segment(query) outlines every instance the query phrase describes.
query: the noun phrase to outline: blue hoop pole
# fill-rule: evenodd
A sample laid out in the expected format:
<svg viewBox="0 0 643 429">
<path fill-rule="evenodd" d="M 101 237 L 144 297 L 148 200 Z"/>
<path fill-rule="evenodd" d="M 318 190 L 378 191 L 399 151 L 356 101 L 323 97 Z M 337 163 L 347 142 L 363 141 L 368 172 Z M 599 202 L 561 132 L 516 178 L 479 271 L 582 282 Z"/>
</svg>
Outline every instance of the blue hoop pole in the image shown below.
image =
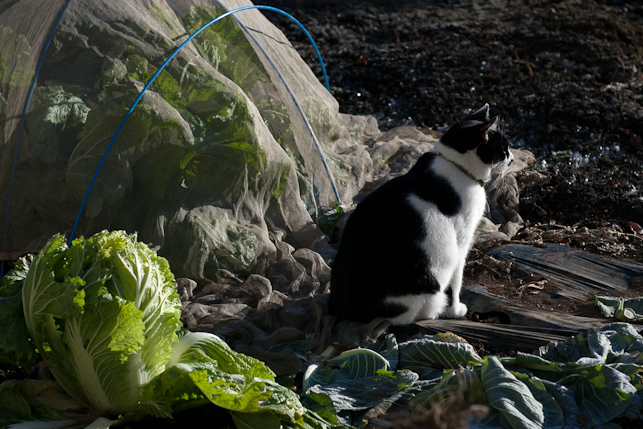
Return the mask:
<svg viewBox="0 0 643 429">
<path fill-rule="evenodd" d="M 312 37 L 299 21 L 286 12 L 271 6 L 256 5 L 239 8 L 225 13 L 210 21 L 197 30 L 183 42 L 178 47 L 162 64 L 149 80 L 137 97 L 119 125 L 100 160 L 83 200 L 68 240 L 68 245 L 71 245 L 84 210 L 99 173 L 103 166 L 109 153 L 124 125 L 134 109 L 140 101 L 147 90 L 160 73 L 182 48 L 204 30 L 213 24 L 222 19 L 241 11 L 253 9 L 262 9 L 275 11 L 288 17 L 298 24 L 304 31 L 309 39 L 318 55 L 326 83 L 326 88 L 330 91 L 326 70 L 322 60 L 321 55 Z M 339 196 L 325 159 L 318 142 L 314 139 L 336 195 L 339 203 Z"/>
<path fill-rule="evenodd" d="M 316 137 L 314 131 L 294 93 L 281 72 L 267 52 L 248 28 L 239 21 L 235 16 L 234 18 L 237 22 L 247 33 L 249 37 L 253 40 L 269 62 L 275 71 L 285 87 L 299 112 L 320 156 L 323 165 L 330 182 L 333 191 L 338 205 L 341 205 L 341 199 L 336 185 L 329 167 L 327 163 L 320 144 Z M 330 94 L 330 87 L 321 55 L 310 35 L 300 22 L 285 12 L 280 11 L 293 20 L 294 20 L 307 35 L 317 53 L 324 74 L 326 86 Z"/>
</svg>

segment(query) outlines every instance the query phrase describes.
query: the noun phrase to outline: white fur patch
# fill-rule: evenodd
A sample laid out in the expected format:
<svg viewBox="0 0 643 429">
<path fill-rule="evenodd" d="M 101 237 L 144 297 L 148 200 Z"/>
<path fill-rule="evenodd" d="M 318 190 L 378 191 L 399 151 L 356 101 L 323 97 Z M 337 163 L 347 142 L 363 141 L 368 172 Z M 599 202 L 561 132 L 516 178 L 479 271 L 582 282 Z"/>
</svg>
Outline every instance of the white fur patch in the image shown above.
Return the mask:
<svg viewBox="0 0 643 429">
<path fill-rule="evenodd" d="M 448 318 L 460 318 L 465 316 L 468 310 L 467 306 L 463 303 L 457 302 L 451 307 L 447 307 L 444 313 L 444 315 Z"/>
<path fill-rule="evenodd" d="M 439 141 L 434 146 L 434 151 L 442 154 L 445 158 L 469 171 L 477 180 L 481 180 L 485 182 L 489 181 L 491 177 L 491 166 L 485 163 L 480 159 L 475 150 L 469 150 L 463 154 Z M 467 177 L 455 167 L 451 166 L 453 170 L 457 171 L 461 177 Z M 439 161 L 448 162 L 448 161 L 438 159 L 434 164 L 437 168 Z M 470 184 L 476 184 L 469 179 Z"/>
<path fill-rule="evenodd" d="M 434 203 L 422 199 L 415 195 L 409 196 L 408 202 L 422 217 L 427 233 L 420 245 L 427 257 L 431 273 L 440 286 L 440 291 L 435 294 L 409 295 L 388 297 L 385 302 L 400 304 L 408 309 L 402 314 L 390 319 L 392 324 L 408 324 L 420 319 L 435 319 L 442 315 L 452 318 L 464 317 L 468 308 L 459 302 L 461 282 L 461 271 L 474 238 L 475 232 L 486 205 L 486 195 L 484 189 L 478 186 L 447 161 L 437 158 L 433 168 L 436 173 L 445 176 L 460 198 L 463 205 L 455 216 L 445 216 Z M 447 307 L 447 298 L 444 292 L 450 285 L 454 294 L 453 307 Z"/>
<path fill-rule="evenodd" d="M 390 303 L 399 304 L 409 309 L 400 315 L 389 319 L 392 325 L 401 325 L 413 323 L 414 321 L 424 319 L 436 319 L 444 312 L 447 302 L 445 294 L 439 292 L 436 294 L 431 294 L 411 295 L 388 297 L 385 302 Z"/>
<path fill-rule="evenodd" d="M 431 273 L 439 284 L 440 290 L 434 294 L 392 296 L 386 297 L 386 302 L 403 306 L 408 310 L 390 320 L 393 325 L 408 324 L 420 319 L 435 319 L 442 315 L 451 318 L 460 318 L 467 314 L 467 306 L 459 301 L 463 269 L 466 258 L 474 239 L 476 230 L 485 209 L 487 200 L 485 190 L 456 167 L 452 162 L 462 166 L 477 178 L 487 181 L 491 176 L 491 166 L 483 163 L 473 150 L 462 154 L 438 142 L 435 147 L 436 151 L 442 153 L 450 162 L 440 157 L 436 157 L 430 168 L 437 174 L 446 178 L 461 200 L 461 206 L 457 214 L 450 216 L 444 215 L 434 203 L 422 199 L 415 195 L 409 196 L 407 201 L 422 217 L 425 227 L 426 235 L 420 245 L 427 258 Z M 450 286 L 453 297 L 452 307 L 447 307 L 448 300 L 444 292 Z M 509 164 L 514 155 L 510 154 L 505 163 Z"/>
</svg>

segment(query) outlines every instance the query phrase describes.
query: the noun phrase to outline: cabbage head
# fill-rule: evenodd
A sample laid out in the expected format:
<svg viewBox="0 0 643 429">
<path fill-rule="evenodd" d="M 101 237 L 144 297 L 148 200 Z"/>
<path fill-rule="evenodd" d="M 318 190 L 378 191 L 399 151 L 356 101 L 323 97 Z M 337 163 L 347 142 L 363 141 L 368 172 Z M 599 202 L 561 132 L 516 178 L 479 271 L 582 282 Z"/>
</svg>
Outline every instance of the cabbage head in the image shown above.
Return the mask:
<svg viewBox="0 0 643 429">
<path fill-rule="evenodd" d="M 181 303 L 175 288 L 174 277 L 166 260 L 158 256 L 146 245 L 137 241 L 136 235 L 120 231 L 104 231 L 86 239 L 78 238 L 68 247 L 63 236 L 54 235 L 30 264 L 22 290 L 22 300 L 24 316 L 30 338 L 54 376 L 69 395 L 103 413 L 118 415 L 131 411 L 140 401 L 144 386 L 164 371 L 173 350 L 173 343 L 178 341 L 177 331 L 181 328 L 180 315 Z"/>
<path fill-rule="evenodd" d="M 228 410 L 236 425 L 247 428 L 297 427 L 307 429 L 346 428 L 343 424 L 330 422 L 304 407 L 297 393 L 277 383 L 275 374 L 261 361 L 234 351 L 221 339 L 212 333 L 184 331 L 180 322 L 181 304 L 168 262 L 138 240 L 137 235 L 119 231 L 104 231 L 86 239 L 75 239 L 69 247 L 62 235 L 54 235 L 35 258 L 22 258 L 10 272 L 0 280 L 0 326 L 6 327 L 0 334 L 0 362 L 17 362 L 26 367 L 32 366 L 39 353 L 61 387 L 80 405 L 90 410 L 92 416 L 101 416 L 91 427 L 106 427 L 151 416 L 165 418 L 193 407 L 212 406 Z M 23 421 L 25 413 L 35 417 L 34 407 L 41 408 L 48 399 L 25 397 L 21 404 L 30 411 L 10 415 L 9 422 Z M 56 412 L 56 417 L 49 416 L 47 420 L 65 420 L 69 413 Z M 14 388 L 6 382 L 0 385 L 0 392 Z"/>
</svg>

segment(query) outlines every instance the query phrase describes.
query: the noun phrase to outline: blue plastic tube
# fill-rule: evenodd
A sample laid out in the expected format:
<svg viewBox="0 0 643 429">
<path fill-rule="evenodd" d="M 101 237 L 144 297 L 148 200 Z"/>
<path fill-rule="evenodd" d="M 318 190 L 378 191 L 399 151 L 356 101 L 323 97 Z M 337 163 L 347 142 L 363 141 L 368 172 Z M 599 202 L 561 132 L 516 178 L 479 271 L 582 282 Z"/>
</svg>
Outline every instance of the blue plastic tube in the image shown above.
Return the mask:
<svg viewBox="0 0 643 429">
<path fill-rule="evenodd" d="M 95 184 L 96 180 L 115 141 L 132 112 L 142 98 L 144 94 L 161 72 L 167 65 L 178 53 L 182 48 L 204 30 L 213 24 L 222 19 L 239 12 L 252 9 L 260 9 L 271 10 L 283 14 L 295 22 L 305 33 L 312 44 L 319 58 L 327 89 L 330 91 L 326 70 L 322 60 L 321 55 L 312 37 L 302 24 L 291 15 L 277 8 L 270 6 L 256 5 L 239 8 L 225 13 L 210 21 L 197 30 L 182 43 L 177 48 L 163 63 L 146 84 L 135 100 L 118 127 L 99 162 L 83 200 L 68 240 L 70 246 L 74 237 L 79 223 L 92 190 Z M 321 148 L 307 120 L 305 121 L 312 135 L 336 196 L 338 203 L 340 203 L 339 195 Z"/>
</svg>

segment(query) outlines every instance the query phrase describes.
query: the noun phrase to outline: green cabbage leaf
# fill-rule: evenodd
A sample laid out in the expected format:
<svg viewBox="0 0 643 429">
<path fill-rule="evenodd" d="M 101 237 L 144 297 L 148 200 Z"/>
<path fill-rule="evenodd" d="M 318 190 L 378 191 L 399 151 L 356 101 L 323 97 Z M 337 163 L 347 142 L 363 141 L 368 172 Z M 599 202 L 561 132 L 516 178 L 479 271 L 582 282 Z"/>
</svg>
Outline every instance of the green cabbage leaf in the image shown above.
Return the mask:
<svg viewBox="0 0 643 429">
<path fill-rule="evenodd" d="M 180 320 L 181 304 L 169 263 L 132 235 L 122 231 L 103 231 L 89 238 L 76 238 L 69 247 L 62 235 L 54 235 L 33 260 L 22 259 L 0 283 L 0 307 L 2 320 L 13 328 L 0 336 L 0 355 L 7 361 L 18 362 L 28 370 L 39 354 L 65 394 L 56 400 L 47 400 L 50 405 L 43 417 L 42 401 L 26 387 L 32 380 L 9 380 L 0 385 L 0 391 L 18 404 L 0 416 L 0 426 L 34 418 L 48 420 L 52 427 L 72 421 L 84 428 L 88 415 L 96 418 L 91 427 L 106 427 L 148 417 L 167 418 L 181 411 L 200 406 L 213 406 L 230 411 L 232 420 L 245 427 L 263 427 L 260 420 L 245 414 L 261 415 L 283 427 L 330 428 L 335 426 L 304 407 L 296 393 L 276 382 L 274 373 L 262 362 L 234 351 L 221 338 L 209 333 L 193 333 L 184 331 Z M 78 407 L 89 410 L 79 423 Z"/>
</svg>

